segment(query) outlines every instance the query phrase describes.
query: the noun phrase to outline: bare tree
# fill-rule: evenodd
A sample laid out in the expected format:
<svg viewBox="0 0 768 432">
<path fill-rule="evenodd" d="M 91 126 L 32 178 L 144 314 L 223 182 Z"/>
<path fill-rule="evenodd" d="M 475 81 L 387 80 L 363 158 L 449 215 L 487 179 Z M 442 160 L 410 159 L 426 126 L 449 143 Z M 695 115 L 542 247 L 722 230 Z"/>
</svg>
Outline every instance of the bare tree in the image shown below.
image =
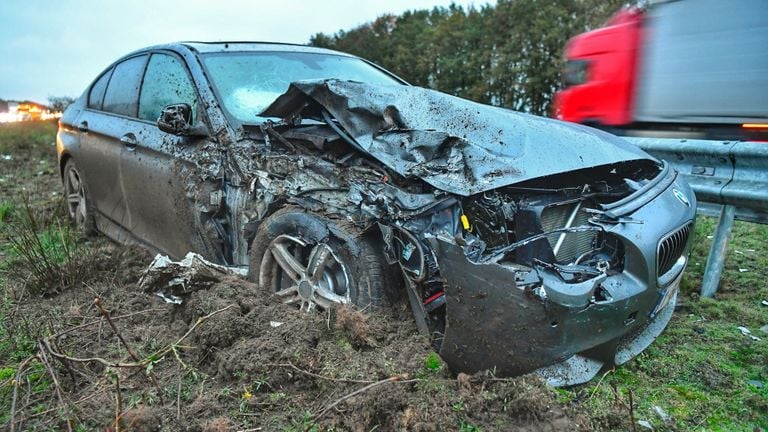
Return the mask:
<svg viewBox="0 0 768 432">
<path fill-rule="evenodd" d="M 66 96 L 52 96 L 48 98 L 48 106 L 51 111 L 56 112 L 63 112 L 69 105 L 75 101 L 75 98 L 70 97 Z"/>
</svg>

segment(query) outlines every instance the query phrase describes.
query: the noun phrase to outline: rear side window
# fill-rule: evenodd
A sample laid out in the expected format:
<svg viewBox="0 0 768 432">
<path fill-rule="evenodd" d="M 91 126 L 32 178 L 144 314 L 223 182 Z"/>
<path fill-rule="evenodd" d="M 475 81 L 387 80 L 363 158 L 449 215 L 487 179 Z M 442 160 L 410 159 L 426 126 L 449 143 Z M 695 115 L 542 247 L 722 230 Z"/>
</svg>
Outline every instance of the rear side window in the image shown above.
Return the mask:
<svg viewBox="0 0 768 432">
<path fill-rule="evenodd" d="M 196 93 L 193 83 L 181 61 L 172 56 L 164 54 L 152 54 L 144 78 L 139 103 L 139 118 L 151 121 L 157 121 L 163 107 L 173 104 L 186 103 L 192 107 L 193 123 L 196 117 Z"/>
<path fill-rule="evenodd" d="M 148 56 L 144 55 L 142 56 L 134 57 L 124 61 L 115 66 L 104 97 L 103 106 L 103 110 L 117 114 L 134 117 L 136 116 L 138 103 L 139 89 L 146 61 Z"/>
<path fill-rule="evenodd" d="M 90 91 L 88 98 L 88 107 L 94 109 L 101 110 L 105 92 L 110 78 L 112 73 L 112 68 L 106 72 L 95 82 Z"/>
<path fill-rule="evenodd" d="M 565 87 L 583 84 L 587 81 L 587 74 L 589 65 L 589 61 L 585 60 L 568 60 L 565 65 L 563 71 L 563 83 Z"/>
</svg>

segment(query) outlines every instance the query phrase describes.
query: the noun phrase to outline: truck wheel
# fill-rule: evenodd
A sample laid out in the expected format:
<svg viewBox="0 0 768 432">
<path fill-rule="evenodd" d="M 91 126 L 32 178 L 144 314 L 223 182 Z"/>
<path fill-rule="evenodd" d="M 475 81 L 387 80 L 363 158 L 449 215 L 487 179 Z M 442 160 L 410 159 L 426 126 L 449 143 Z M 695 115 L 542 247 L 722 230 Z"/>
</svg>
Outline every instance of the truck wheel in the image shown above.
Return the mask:
<svg viewBox="0 0 768 432">
<path fill-rule="evenodd" d="M 325 310 L 339 304 L 350 304 L 362 309 L 385 305 L 388 289 L 396 289 L 402 282 L 399 270 L 388 265 L 383 256 L 381 240 L 376 244 L 374 235 L 363 235 L 355 228 L 346 223 L 314 214 L 295 208 L 288 208 L 279 211 L 265 220 L 259 227 L 251 246 L 249 279 L 255 282 L 263 289 L 272 292 L 284 302 L 298 305 L 302 311 Z"/>
<path fill-rule="evenodd" d="M 93 208 L 85 181 L 76 166 L 74 160 L 70 159 L 65 164 L 63 175 L 63 181 L 65 198 L 69 215 L 76 227 L 81 229 L 88 235 L 94 235 L 96 231 Z"/>
</svg>

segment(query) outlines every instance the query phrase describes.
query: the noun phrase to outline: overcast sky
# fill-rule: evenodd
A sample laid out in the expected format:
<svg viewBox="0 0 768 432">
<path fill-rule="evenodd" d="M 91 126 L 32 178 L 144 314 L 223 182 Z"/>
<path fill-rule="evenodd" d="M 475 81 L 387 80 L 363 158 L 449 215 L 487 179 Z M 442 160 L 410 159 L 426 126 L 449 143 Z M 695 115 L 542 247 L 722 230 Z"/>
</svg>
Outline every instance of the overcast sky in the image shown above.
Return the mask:
<svg viewBox="0 0 768 432">
<path fill-rule="evenodd" d="M 130 51 L 154 44 L 185 40 L 215 41 L 232 40 L 252 40 L 306 43 L 316 32 L 333 33 L 341 29 L 347 30 L 386 14 L 450 4 L 451 0 L 392 0 L 380 1 L 358 0 L 281 1 L 245 0 L 121 0 L 0 0 L 0 99 L 15 100 L 28 99 L 44 103 L 49 96 L 79 96 L 92 79 L 111 62 Z M 480 6 L 496 0 L 454 0 L 455 4 Z"/>
</svg>

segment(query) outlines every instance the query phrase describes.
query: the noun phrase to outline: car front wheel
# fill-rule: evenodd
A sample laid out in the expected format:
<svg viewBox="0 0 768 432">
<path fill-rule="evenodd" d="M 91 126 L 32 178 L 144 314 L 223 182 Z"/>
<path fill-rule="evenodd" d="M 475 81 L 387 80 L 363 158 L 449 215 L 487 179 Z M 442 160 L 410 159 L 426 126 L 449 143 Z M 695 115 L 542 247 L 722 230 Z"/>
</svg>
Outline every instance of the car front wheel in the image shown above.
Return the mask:
<svg viewBox="0 0 768 432">
<path fill-rule="evenodd" d="M 260 226 L 251 246 L 249 279 L 258 283 L 261 288 L 273 292 L 282 302 L 295 304 L 305 311 L 325 310 L 339 304 L 350 304 L 362 309 L 385 305 L 389 291 L 398 288 L 400 272 L 386 263 L 382 251 L 382 246 L 377 244 L 375 235 L 364 235 L 347 223 L 289 207 L 267 218 Z"/>
</svg>

